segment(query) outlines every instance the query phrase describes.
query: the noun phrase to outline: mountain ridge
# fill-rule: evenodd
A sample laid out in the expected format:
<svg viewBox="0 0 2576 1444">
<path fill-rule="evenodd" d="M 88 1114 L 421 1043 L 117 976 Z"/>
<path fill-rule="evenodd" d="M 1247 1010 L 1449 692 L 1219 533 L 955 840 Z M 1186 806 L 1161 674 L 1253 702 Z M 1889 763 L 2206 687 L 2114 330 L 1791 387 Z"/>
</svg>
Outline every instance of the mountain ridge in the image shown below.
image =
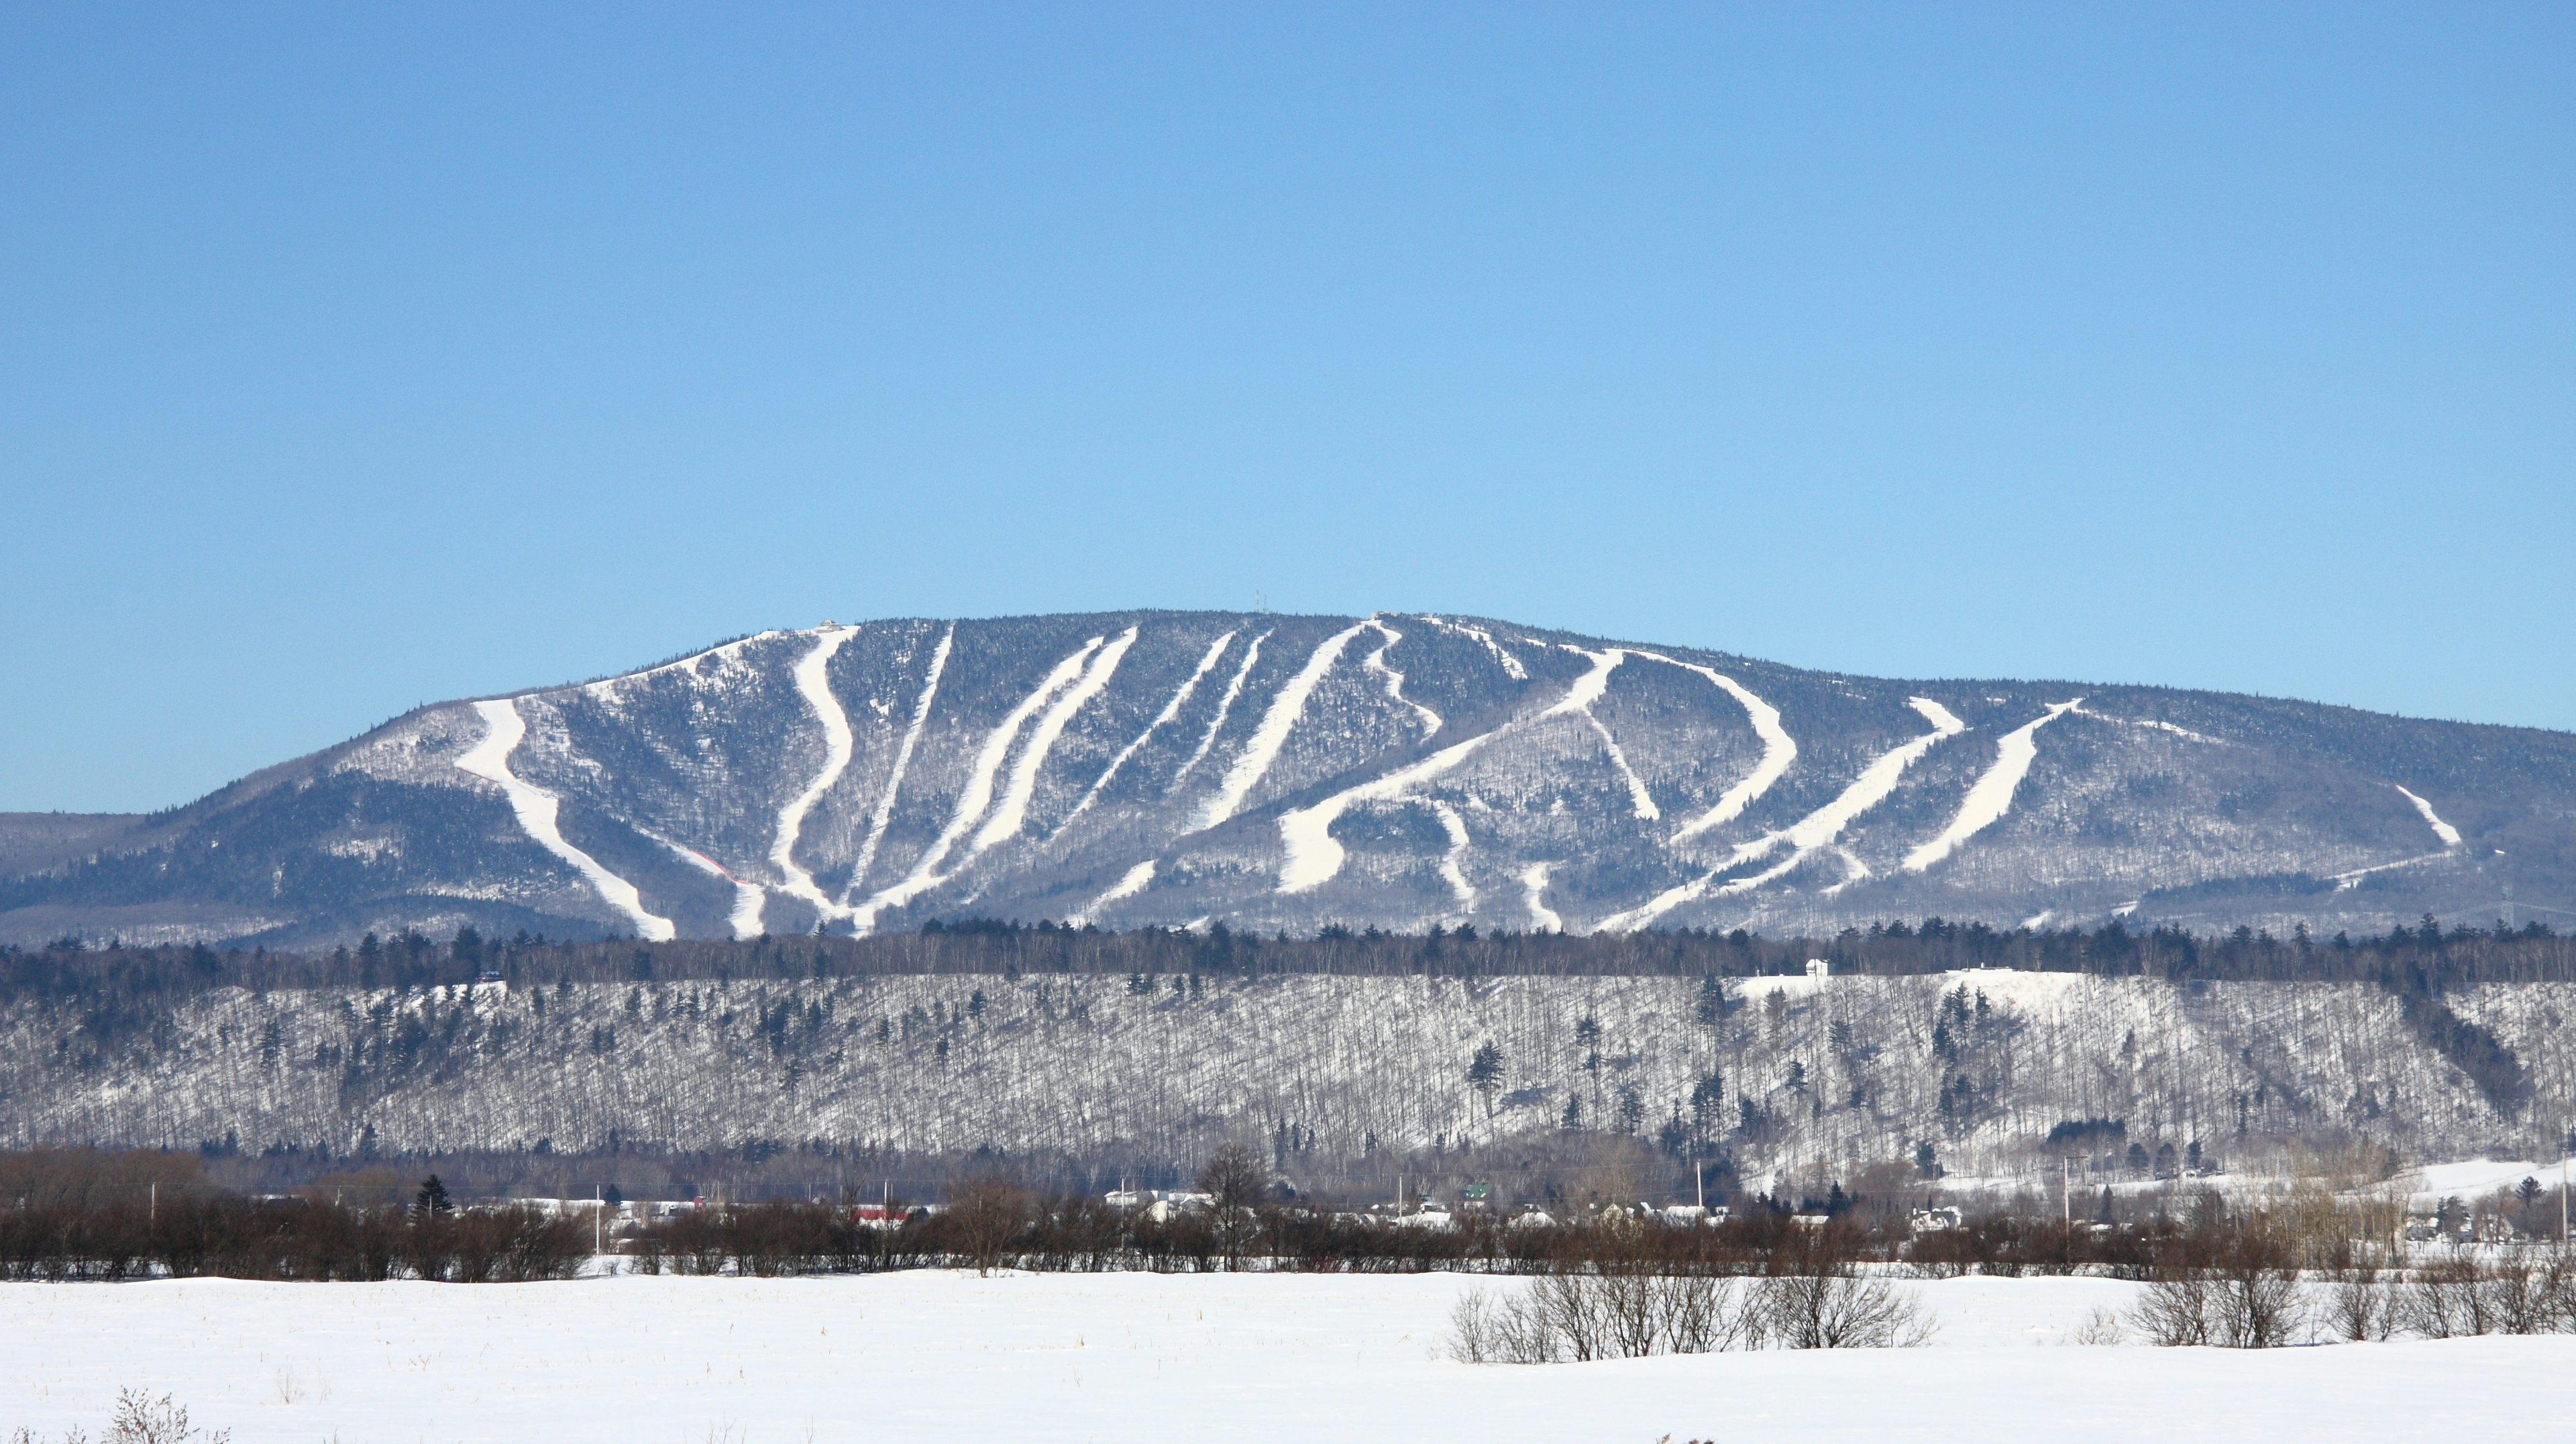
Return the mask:
<svg viewBox="0 0 2576 1444">
<path fill-rule="evenodd" d="M 963 914 L 1065 917 L 1117 927 L 1208 922 L 1304 932 L 1334 921 L 1416 931 L 1438 922 L 1518 929 L 1725 925 L 1809 931 L 1935 913 L 2009 926 L 2097 920 L 2377 928 L 2418 916 L 2576 911 L 2576 735 L 2189 689 L 2002 679 L 1888 679 L 1794 668 L 1711 649 L 1618 641 L 1482 617 L 1380 612 L 1360 617 L 1143 610 L 962 620 L 903 618 L 747 635 L 590 681 L 424 705 L 344 742 L 252 773 L 183 806 L 128 822 L 63 814 L 0 817 L 0 943 L 85 934 L 306 945 L 408 926 L 655 936 L 863 930 Z"/>
</svg>

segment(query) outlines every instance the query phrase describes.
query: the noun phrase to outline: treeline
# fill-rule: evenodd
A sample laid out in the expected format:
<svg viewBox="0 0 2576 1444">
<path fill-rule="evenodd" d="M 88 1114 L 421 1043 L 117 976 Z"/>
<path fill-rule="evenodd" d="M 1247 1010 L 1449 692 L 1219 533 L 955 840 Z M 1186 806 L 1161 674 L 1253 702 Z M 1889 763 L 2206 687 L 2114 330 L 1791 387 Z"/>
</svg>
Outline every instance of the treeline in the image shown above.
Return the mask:
<svg viewBox="0 0 2576 1444">
<path fill-rule="evenodd" d="M 2576 941 L 2543 925 L 2443 928 L 2433 918 L 2366 938 L 2276 937 L 2246 928 L 2208 936 L 2169 926 L 2133 932 L 2116 920 L 2098 929 L 1996 930 L 1981 922 L 1897 921 L 1818 940 L 1690 929 L 1583 935 L 1433 929 L 1419 936 L 1329 926 L 1311 938 L 1263 937 L 1214 924 L 1203 931 L 1151 928 L 1121 933 L 1045 922 L 932 921 L 916 932 L 879 936 L 676 941 L 487 939 L 469 927 L 442 941 L 411 930 L 322 953 L 170 945 L 144 948 L 66 938 L 40 948 L 0 947 L 0 1000 L 76 1001 L 93 1009 L 104 1032 L 146 1030 L 171 1000 L 223 987 L 277 990 L 455 986 L 486 977 L 512 985 L 649 981 L 798 979 L 906 975 L 1083 975 L 1596 976 L 1746 977 L 1801 973 L 1810 959 L 1825 959 L 1837 973 L 1900 976 L 1982 967 L 2173 980 L 2375 982 L 2422 997 L 2482 982 L 2576 981 Z"/>
</svg>

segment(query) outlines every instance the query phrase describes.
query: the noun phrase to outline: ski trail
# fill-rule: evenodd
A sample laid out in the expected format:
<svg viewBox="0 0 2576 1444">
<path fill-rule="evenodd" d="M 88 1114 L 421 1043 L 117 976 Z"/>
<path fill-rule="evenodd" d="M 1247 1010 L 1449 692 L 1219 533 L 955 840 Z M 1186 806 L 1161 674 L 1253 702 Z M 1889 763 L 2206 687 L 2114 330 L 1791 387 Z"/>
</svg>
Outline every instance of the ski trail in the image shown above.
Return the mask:
<svg viewBox="0 0 2576 1444">
<path fill-rule="evenodd" d="M 1074 683 L 1043 714 L 1015 763 L 1003 792 L 987 823 L 977 832 L 966 853 L 969 860 L 1002 840 L 1016 836 L 1025 826 L 1027 809 L 1043 764 L 1073 716 L 1103 690 L 1138 636 L 1139 626 L 1131 626 L 1096 655 Z"/>
<path fill-rule="evenodd" d="M 1909 698 L 1910 704 L 1934 729 L 1888 751 L 1877 758 L 1831 801 L 1786 829 L 1738 846 L 1726 862 L 1696 879 L 1661 893 L 1645 904 L 1605 919 L 1598 927 L 1611 931 L 1632 931 L 1682 904 L 1704 896 L 1727 896 L 1753 890 L 1789 872 L 1820 851 L 1830 848 L 1851 822 L 1883 801 L 1896 787 L 1907 769 L 1938 743 L 1967 730 L 1964 723 L 1936 700 Z M 1784 843 L 1791 850 L 1785 859 L 1759 873 L 1716 885 L 1723 873 L 1778 850 Z"/>
<path fill-rule="evenodd" d="M 1578 714 L 1595 730 L 1630 792 L 1633 816 L 1641 820 L 1657 820 L 1661 812 L 1608 729 L 1589 709 L 1605 693 L 1610 674 L 1630 655 L 1626 650 L 1614 648 L 1596 654 L 1570 644 L 1561 644 L 1566 649 L 1591 660 L 1595 665 L 1569 688 L 1567 695 L 1541 715 Z"/>
<path fill-rule="evenodd" d="M 2334 875 L 2332 879 L 2336 884 L 2335 892 L 2355 889 L 2365 878 L 2379 873 L 2418 866 L 2446 858 L 2451 855 L 2447 849 L 2443 853 L 2425 854 L 2389 863 L 2370 866 Z"/>
<path fill-rule="evenodd" d="M 2233 745 L 2222 739 L 2206 735 L 2163 720 L 2121 717 L 2099 712 L 2079 705 L 2072 709 L 2076 715 L 2138 728 L 2159 730 L 2205 745 L 2222 746 Z"/>
<path fill-rule="evenodd" d="M 761 935 L 765 931 L 763 921 L 767 893 L 763 885 L 742 881 L 706 855 L 675 841 L 647 833 L 694 867 L 731 885 L 735 891 L 735 903 L 727 919 L 737 940 L 747 940 Z"/>
<path fill-rule="evenodd" d="M 2080 697 L 2065 704 L 2048 704 L 2046 713 L 1999 738 L 1997 760 L 1971 788 L 1955 817 L 1940 835 L 1909 853 L 1901 865 L 1908 872 L 1922 872 L 1946 858 L 1975 834 L 2006 815 L 2015 791 L 2036 758 L 2035 731 L 2081 704 Z"/>
<path fill-rule="evenodd" d="M 1549 874 L 1554 864 L 1542 862 L 1530 865 L 1519 875 L 1524 887 L 1525 902 L 1534 927 L 1559 932 L 1563 932 L 1563 921 L 1560 915 L 1544 905 L 1544 896 Z"/>
<path fill-rule="evenodd" d="M 1403 689 L 1405 674 L 1388 666 L 1383 659 L 1390 648 L 1402 640 L 1402 634 L 1373 617 L 1366 625 L 1381 633 L 1386 640 L 1364 660 L 1364 669 L 1380 675 L 1388 698 L 1410 707 L 1426 725 L 1426 740 L 1441 729 L 1444 721 L 1437 712 L 1404 696 Z"/>
<path fill-rule="evenodd" d="M 814 906 L 827 920 L 846 916 L 848 910 L 824 894 L 792 855 L 805 818 L 815 803 L 840 779 L 852 756 L 853 736 L 846 713 L 830 690 L 826 670 L 832 657 L 859 630 L 853 627 L 828 631 L 792 670 L 794 683 L 824 729 L 826 744 L 825 764 L 798 795 L 780 810 L 769 858 L 784 879 L 784 890 Z"/>
<path fill-rule="evenodd" d="M 669 941 L 677 935 L 673 922 L 645 911 L 637 887 L 612 872 L 563 837 L 558 828 L 559 799 L 553 793 L 517 778 L 509 769 L 509 758 L 526 734 L 526 723 L 511 699 L 473 703 L 488 728 L 484 739 L 455 759 L 458 768 L 502 787 L 522 828 L 534 841 L 581 873 L 607 903 L 630 919 L 638 936 L 649 941 Z"/>
<path fill-rule="evenodd" d="M 1222 694 L 1214 719 L 1191 756 L 1176 773 L 1164 796 L 1169 797 L 1211 749 L 1229 714 L 1231 707 L 1242 691 L 1249 673 L 1257 661 L 1262 644 L 1273 633 L 1265 630 L 1250 643 L 1245 657 Z"/>
<path fill-rule="evenodd" d="M 1155 861 L 1149 860 L 1133 866 L 1120 880 L 1066 920 L 1068 926 L 1081 927 L 1102 907 L 1142 892 L 1154 877 L 1157 866 Z"/>
<path fill-rule="evenodd" d="M 872 930 L 874 919 L 885 908 L 899 906 L 948 880 L 938 869 L 961 838 L 982 819 L 991 804 L 995 781 L 1010 747 L 1034 713 L 1078 678 L 1106 638 L 1095 637 L 1055 666 L 1035 690 L 1022 699 L 987 736 L 946 826 L 916 862 L 904 880 L 871 896 L 853 911 L 861 935 Z"/>
<path fill-rule="evenodd" d="M 1472 736 L 1397 770 L 1335 794 L 1305 808 L 1282 813 L 1278 821 L 1284 854 L 1278 891 L 1288 894 L 1308 891 L 1337 875 L 1346 862 L 1347 852 L 1331 835 L 1331 826 L 1352 807 L 1365 803 L 1398 801 L 1413 788 L 1445 774 L 1494 741 L 1528 724 L 1566 713 L 1590 718 L 1587 707 L 1604 693 L 1610 672 L 1619 665 L 1623 655 L 1615 650 L 1599 654 L 1584 653 L 1594 664 L 1557 702 L 1535 714 L 1515 718 L 1487 732 Z M 1604 730 L 1603 736 L 1625 772 L 1625 764 Z"/>
<path fill-rule="evenodd" d="M 2410 801 L 2446 849 L 2460 847 L 2463 837 L 2456 828 L 2439 817 L 2426 799 L 2401 786 L 2397 786 L 2397 790 Z"/>
<path fill-rule="evenodd" d="M 1449 884 L 1462 912 L 1472 914 L 1477 898 L 1477 891 L 1464 875 L 1462 861 L 1471 842 L 1463 820 L 1455 807 L 1445 802 L 1435 801 L 1430 804 L 1448 834 L 1450 845 L 1440 866 L 1441 875 Z"/>
<path fill-rule="evenodd" d="M 1063 834 L 1092 804 L 1128 761 L 1162 727 L 1174 719 L 1238 633 L 1229 630 L 1211 645 L 1194 671 L 1179 687 L 1163 708 L 1133 740 L 1114 757 L 1101 775 L 1046 839 L 1050 843 Z"/>
<path fill-rule="evenodd" d="M 1765 749 L 1754 770 L 1728 790 L 1712 808 L 1677 831 L 1669 841 L 1678 842 L 1734 819 L 1781 777 L 1796 758 L 1797 746 L 1782 724 L 1778 710 L 1733 679 L 1705 666 L 1682 662 L 1659 653 L 1640 650 L 1634 654 L 1699 674 L 1726 692 L 1744 708 Z"/>
<path fill-rule="evenodd" d="M 953 642 L 954 624 L 950 624 L 934 652 L 922 692 L 918 699 L 855 864 L 854 872 L 843 895 L 844 900 L 864 882 L 889 823 L 898 793 L 928 717 Z"/>
<path fill-rule="evenodd" d="M 769 629 L 716 646 L 694 654 L 652 667 L 583 684 L 582 690 L 604 700 L 613 700 L 617 690 L 624 684 L 674 671 L 685 671 L 694 679 L 704 680 L 698 665 L 711 656 L 731 661 L 737 658 L 741 649 L 753 643 L 786 634 L 774 629 Z"/>
<path fill-rule="evenodd" d="M 1424 620 L 1438 627 L 1457 632 L 1477 641 L 1496 658 L 1508 676 L 1517 681 L 1528 681 L 1528 674 L 1525 667 L 1516 656 L 1501 646 L 1487 630 L 1453 620 L 1447 620 L 1428 614 L 1422 614 Z"/>
<path fill-rule="evenodd" d="M 1846 874 L 1843 881 L 1824 888 L 1820 895 L 1825 897 L 1834 897 L 1851 886 L 1872 876 L 1873 872 L 1862 860 L 1847 847 L 1836 846 L 1833 851 L 1846 867 Z"/>
<path fill-rule="evenodd" d="M 1353 638 L 1372 624 L 1364 620 L 1332 635 L 1317 646 L 1301 669 L 1273 699 L 1255 733 L 1201 813 L 1192 831 L 1203 831 L 1227 820 L 1237 811 L 1284 746 L 1309 697 Z"/>
</svg>

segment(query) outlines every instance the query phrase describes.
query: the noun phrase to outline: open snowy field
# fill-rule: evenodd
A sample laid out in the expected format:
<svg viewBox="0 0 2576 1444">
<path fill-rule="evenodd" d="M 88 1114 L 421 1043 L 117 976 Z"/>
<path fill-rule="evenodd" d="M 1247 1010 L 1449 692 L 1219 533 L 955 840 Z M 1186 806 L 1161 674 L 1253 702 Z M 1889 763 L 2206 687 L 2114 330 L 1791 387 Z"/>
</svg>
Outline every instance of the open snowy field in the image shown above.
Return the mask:
<svg viewBox="0 0 2576 1444">
<path fill-rule="evenodd" d="M 1456 1365 L 1438 1347 L 1460 1290 L 1505 1281 L 1429 1276 L 911 1274 L 768 1281 L 624 1277 L 529 1285 L 285 1284 L 200 1280 L 125 1285 L 0 1285 L 0 1428 L 99 1430 L 121 1385 L 174 1394 L 200 1425 L 231 1428 L 235 1441 L 702 1440 L 1126 1440 L 1183 1433 L 1236 1440 L 1484 1438 L 1653 1443 L 1660 1438 L 2120 1439 L 2421 1440 L 2431 1437 L 2571 1437 L 2576 1420 L 2576 1336 L 2306 1347 L 2265 1353 L 2067 1345 L 2064 1338 L 2097 1307 L 2126 1308 L 2135 1286 L 2091 1279 L 1963 1279 L 1915 1284 L 1941 1323 L 1934 1345 L 1914 1351 L 1738 1354 L 1534 1367 Z"/>
</svg>

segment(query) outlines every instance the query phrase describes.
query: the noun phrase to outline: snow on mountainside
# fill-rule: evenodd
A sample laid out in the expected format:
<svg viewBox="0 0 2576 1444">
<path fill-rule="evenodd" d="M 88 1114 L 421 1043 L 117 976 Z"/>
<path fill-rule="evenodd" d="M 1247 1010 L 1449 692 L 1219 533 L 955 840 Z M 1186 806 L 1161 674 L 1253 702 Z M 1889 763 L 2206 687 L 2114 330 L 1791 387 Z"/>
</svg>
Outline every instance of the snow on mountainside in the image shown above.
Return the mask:
<svg viewBox="0 0 2576 1444">
<path fill-rule="evenodd" d="M 757 634 L 659 666 L 591 683 L 424 708 L 339 747 L 253 775 L 177 812 L 141 819 L 0 819 L 0 942 L 74 934 L 305 945 L 404 927 L 652 938 L 908 928 L 933 915 L 1081 918 L 1109 928 L 1222 919 L 1237 927 L 1713 928 L 1808 933 L 1893 917 L 2155 924 L 2377 929 L 2427 913 L 2486 923 L 2510 909 L 2576 920 L 2576 735 L 2394 718 L 2245 696 L 2055 683 L 1893 681 L 1810 672 L 1697 649 L 1607 641 L 1487 619 L 1383 613 L 1366 618 L 1144 612 L 947 622 L 914 619 Z"/>
</svg>

